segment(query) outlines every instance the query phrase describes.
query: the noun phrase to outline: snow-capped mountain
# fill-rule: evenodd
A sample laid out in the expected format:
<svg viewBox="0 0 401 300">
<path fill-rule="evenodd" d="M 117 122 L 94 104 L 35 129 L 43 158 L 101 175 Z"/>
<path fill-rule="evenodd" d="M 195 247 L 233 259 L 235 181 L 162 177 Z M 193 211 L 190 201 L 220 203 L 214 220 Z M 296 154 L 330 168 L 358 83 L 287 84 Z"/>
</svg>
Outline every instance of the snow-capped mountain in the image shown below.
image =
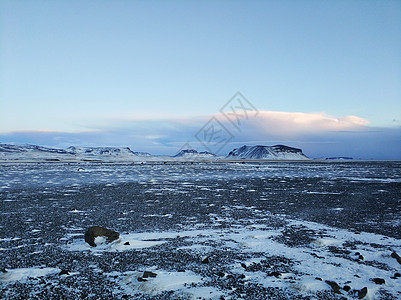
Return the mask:
<svg viewBox="0 0 401 300">
<path fill-rule="evenodd" d="M 0 144 L 0 159 L 9 160 L 24 160 L 43 161 L 41 160 L 50 161 L 112 161 L 116 160 L 132 161 L 141 160 L 145 157 L 152 157 L 149 153 L 131 151 L 129 147 L 78 147 L 72 146 L 66 149 L 61 149 L 44 147 L 26 144 L 19 145 L 9 144 Z"/>
<path fill-rule="evenodd" d="M 309 158 L 303 154 L 301 149 L 291 147 L 283 145 L 267 146 L 258 145 L 256 146 L 248 146 L 244 145 L 231 151 L 226 157 L 228 159 L 253 159 L 276 160 L 308 160 Z"/>
<path fill-rule="evenodd" d="M 67 151 L 71 154 L 75 155 L 96 156 L 129 156 L 136 155 L 135 153 L 130 150 L 130 148 L 126 147 L 118 148 L 120 147 L 78 147 L 72 146 L 67 148 Z"/>
<path fill-rule="evenodd" d="M 222 157 L 206 151 L 201 152 L 191 149 L 184 149 L 174 156 L 154 156 L 145 152 L 133 152 L 129 147 L 81 147 L 73 146 L 63 149 L 52 148 L 26 144 L 8 144 L 0 143 L 0 160 L 11 161 L 88 161 L 114 162 L 155 161 L 161 161 L 210 160 L 222 159 Z M 259 146 L 243 146 L 230 152 L 225 158 L 228 159 L 253 159 L 276 160 L 308 160 L 309 158 L 303 154 L 301 149 L 294 148 L 282 145 L 268 146 Z"/>
<path fill-rule="evenodd" d="M 207 151 L 199 152 L 197 150 L 191 149 L 184 149 L 174 156 L 176 158 L 195 159 L 211 159 L 216 158 L 216 155 Z"/>
<path fill-rule="evenodd" d="M 49 153 L 64 154 L 68 154 L 67 150 L 51 148 L 34 145 L 26 144 L 17 145 L 11 144 L 0 144 L 0 153 L 23 153 L 36 152 Z"/>
</svg>

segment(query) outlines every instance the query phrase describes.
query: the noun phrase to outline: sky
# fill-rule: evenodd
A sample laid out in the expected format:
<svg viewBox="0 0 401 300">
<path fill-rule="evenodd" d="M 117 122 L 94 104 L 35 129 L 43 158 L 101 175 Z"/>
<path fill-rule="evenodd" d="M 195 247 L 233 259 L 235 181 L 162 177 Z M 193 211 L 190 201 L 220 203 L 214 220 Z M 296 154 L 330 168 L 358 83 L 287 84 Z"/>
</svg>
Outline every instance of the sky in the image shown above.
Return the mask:
<svg viewBox="0 0 401 300">
<path fill-rule="evenodd" d="M 224 154 L 237 146 L 260 144 L 264 145 L 283 144 L 300 148 L 310 157 L 348 156 L 367 159 L 401 159 L 401 2 L 397 0 L 375 1 L 317 1 L 311 0 L 289 1 L 73 1 L 0 1 L 0 143 L 28 143 L 64 148 L 71 145 L 86 146 L 128 146 L 134 151 L 143 151 L 155 154 L 176 154 L 183 146 Z M 210 129 L 220 134 L 211 137 Z"/>
</svg>

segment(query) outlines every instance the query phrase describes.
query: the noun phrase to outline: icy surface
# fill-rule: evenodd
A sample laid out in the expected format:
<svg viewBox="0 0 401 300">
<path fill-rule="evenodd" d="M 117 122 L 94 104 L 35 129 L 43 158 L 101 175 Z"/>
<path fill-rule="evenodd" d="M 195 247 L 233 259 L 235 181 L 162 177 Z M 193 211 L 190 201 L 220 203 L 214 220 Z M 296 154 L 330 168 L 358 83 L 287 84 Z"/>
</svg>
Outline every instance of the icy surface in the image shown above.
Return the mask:
<svg viewBox="0 0 401 300">
<path fill-rule="evenodd" d="M 394 251 L 401 255 L 401 194 L 401 162 L 291 163 L 158 163 L 138 165 L 48 163 L 44 164 L 0 164 L 0 198 L 2 207 L 0 221 L 0 299 L 31 298 L 49 299 L 62 298 L 76 299 L 80 298 L 183 299 L 339 299 L 357 299 L 361 290 L 366 287 L 368 291 L 364 299 L 400 299 L 401 292 L 400 264 L 391 255 Z M 95 224 L 119 231 L 121 238 L 109 244 L 101 237 L 96 239 L 97 247 L 90 247 L 83 238 L 86 229 Z M 332 288 L 337 283 L 339 292 Z"/>
</svg>

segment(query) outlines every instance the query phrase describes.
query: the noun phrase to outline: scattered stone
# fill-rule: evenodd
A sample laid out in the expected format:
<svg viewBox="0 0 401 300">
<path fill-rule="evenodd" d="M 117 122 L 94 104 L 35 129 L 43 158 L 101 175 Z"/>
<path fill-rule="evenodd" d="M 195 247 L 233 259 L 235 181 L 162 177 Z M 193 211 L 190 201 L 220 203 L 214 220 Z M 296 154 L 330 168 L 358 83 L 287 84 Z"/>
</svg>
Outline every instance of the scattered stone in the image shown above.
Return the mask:
<svg viewBox="0 0 401 300">
<path fill-rule="evenodd" d="M 360 255 L 357 257 L 361 260 L 364 260 L 364 257 L 361 255 Z"/>
<path fill-rule="evenodd" d="M 142 277 L 145 278 L 150 278 L 148 277 L 154 278 L 158 275 L 157 274 L 150 271 L 144 271 L 144 273 Z"/>
<path fill-rule="evenodd" d="M 351 288 L 349 285 L 345 285 L 343 288 L 343 291 L 344 289 L 347 293 L 348 292 L 352 289 Z"/>
<path fill-rule="evenodd" d="M 391 257 L 395 258 L 400 265 L 401 263 L 401 258 L 394 250 L 391 255 Z"/>
<path fill-rule="evenodd" d="M 281 275 L 281 273 L 277 272 L 271 272 L 266 275 L 268 276 L 273 276 L 277 278 L 279 278 Z"/>
<path fill-rule="evenodd" d="M 381 278 L 372 278 L 374 279 L 370 279 L 377 284 L 385 284 L 385 280 Z"/>
<path fill-rule="evenodd" d="M 244 263 L 241 263 L 241 265 L 246 271 L 247 267 Z"/>
<path fill-rule="evenodd" d="M 332 281 L 326 280 L 325 282 L 331 287 L 334 293 L 338 294 L 342 294 L 340 290 L 341 289 L 339 285 L 334 281 Z"/>
<path fill-rule="evenodd" d="M 220 277 L 224 277 L 225 275 L 225 273 L 223 272 L 217 272 L 216 275 Z"/>
<path fill-rule="evenodd" d="M 358 297 L 359 299 L 363 299 L 367 294 L 368 290 L 367 287 L 362 288 L 359 292 L 358 290 Z"/>
<path fill-rule="evenodd" d="M 125 245 L 130 245 L 130 243 L 128 241 L 123 244 Z"/>
<path fill-rule="evenodd" d="M 315 277 L 316 280 L 323 281 L 322 278 L 318 277 Z"/>
<path fill-rule="evenodd" d="M 315 253 L 311 253 L 311 255 L 315 257 L 320 259 L 324 259 L 324 257 L 320 256 L 319 256 Z"/>
<path fill-rule="evenodd" d="M 355 255 L 357 256 L 361 255 L 360 252 L 356 252 Z"/>
<path fill-rule="evenodd" d="M 401 274 L 397 272 L 397 273 L 394 274 L 394 277 L 398 278 L 401 277 Z"/>
<path fill-rule="evenodd" d="M 144 277 L 139 277 L 136 279 L 140 282 L 145 282 L 149 280 L 142 278 Z"/>
<path fill-rule="evenodd" d="M 201 262 L 203 263 L 201 264 L 209 264 L 209 258 L 210 257 L 207 256 L 203 257 Z"/>
<path fill-rule="evenodd" d="M 102 236 L 106 237 L 106 241 L 109 243 L 119 238 L 119 233 L 115 231 L 102 227 L 98 226 L 94 226 L 89 228 L 88 229 L 85 233 L 85 242 L 87 242 L 90 246 L 95 247 L 96 247 L 95 241 L 94 241 L 96 237 L 101 236 Z"/>
<path fill-rule="evenodd" d="M 69 275 L 69 272 L 68 271 L 63 269 L 64 270 L 60 270 L 62 271 L 57 275 L 61 275 L 59 276 L 64 275 Z"/>
<path fill-rule="evenodd" d="M 8 272 L 6 268 L 2 268 L 1 271 L 3 273 L 7 273 Z"/>
</svg>

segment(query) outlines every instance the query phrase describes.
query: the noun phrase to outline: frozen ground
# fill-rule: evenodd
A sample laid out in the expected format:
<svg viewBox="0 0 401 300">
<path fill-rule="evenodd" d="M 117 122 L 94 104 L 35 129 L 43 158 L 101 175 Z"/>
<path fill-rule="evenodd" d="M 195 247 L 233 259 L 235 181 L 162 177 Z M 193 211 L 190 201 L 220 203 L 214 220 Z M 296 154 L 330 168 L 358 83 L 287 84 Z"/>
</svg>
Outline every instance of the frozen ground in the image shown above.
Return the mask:
<svg viewBox="0 0 401 300">
<path fill-rule="evenodd" d="M 368 289 L 364 299 L 401 299 L 401 265 L 390 255 L 394 251 L 401 255 L 401 162 L 293 163 L 180 163 L 176 162 L 126 165 L 49 163 L 43 164 L 0 164 L 0 198 L 1 202 L 0 233 L 0 298 L 10 299 L 43 298 L 76 298 L 207 299 L 357 299 Z M 121 232 L 120 240 L 94 248 L 84 243 L 83 233 L 91 225 L 101 225 Z"/>
</svg>

